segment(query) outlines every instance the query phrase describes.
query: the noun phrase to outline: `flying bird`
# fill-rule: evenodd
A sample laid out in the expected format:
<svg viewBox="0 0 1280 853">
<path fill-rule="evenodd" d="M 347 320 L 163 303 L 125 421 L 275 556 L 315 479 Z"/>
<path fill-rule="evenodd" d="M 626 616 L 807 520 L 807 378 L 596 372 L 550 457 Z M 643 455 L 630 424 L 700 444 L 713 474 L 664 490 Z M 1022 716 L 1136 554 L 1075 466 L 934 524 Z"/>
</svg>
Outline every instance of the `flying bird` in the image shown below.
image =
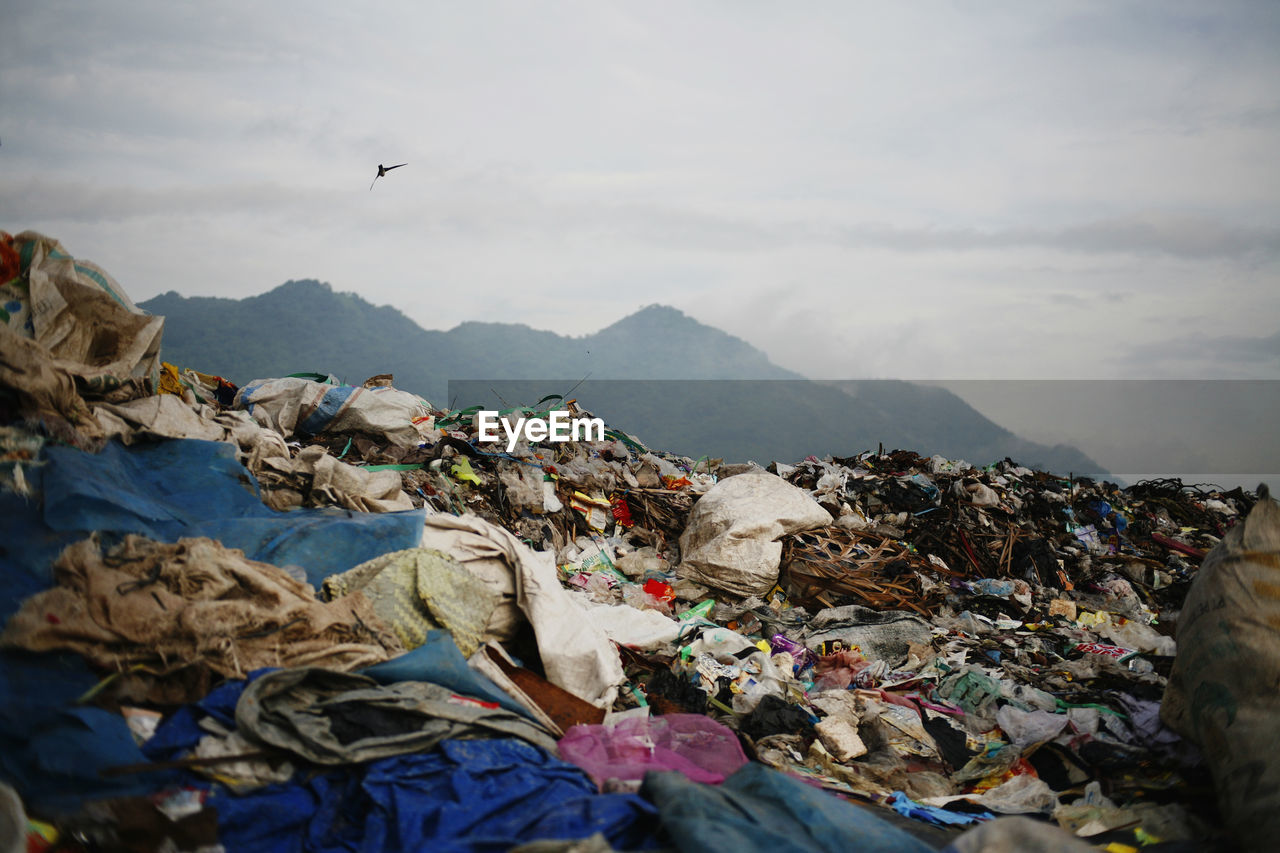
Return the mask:
<svg viewBox="0 0 1280 853">
<path fill-rule="evenodd" d="M 386 175 L 386 173 L 393 169 L 406 165 L 408 164 L 405 163 L 387 167 L 381 164 L 378 165 L 378 170 L 373 182 L 372 181 L 369 189 L 372 190 L 373 186 L 377 179 Z"/>
</svg>

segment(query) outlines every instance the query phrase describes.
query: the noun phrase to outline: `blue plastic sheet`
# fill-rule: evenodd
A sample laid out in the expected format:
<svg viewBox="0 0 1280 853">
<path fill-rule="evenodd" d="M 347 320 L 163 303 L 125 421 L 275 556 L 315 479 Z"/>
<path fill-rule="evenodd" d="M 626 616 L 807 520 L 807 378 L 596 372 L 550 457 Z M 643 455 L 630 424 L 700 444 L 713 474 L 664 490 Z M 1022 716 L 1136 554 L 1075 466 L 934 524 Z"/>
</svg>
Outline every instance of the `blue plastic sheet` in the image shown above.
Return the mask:
<svg viewBox="0 0 1280 853">
<path fill-rule="evenodd" d="M 736 853 L 797 853 L 861 851 L 865 853 L 924 853 L 933 849 L 920 840 L 865 810 L 757 762 L 745 765 L 719 786 L 697 784 L 676 772 L 652 772 L 646 775 L 640 794 L 656 804 L 669 841 L 680 851 L 699 853 L 709 850 L 730 850 Z"/>
<path fill-rule="evenodd" d="M 440 630 L 428 631 L 426 641 L 418 648 L 385 662 L 379 663 L 360 671 L 383 685 L 403 681 L 428 681 L 473 697 L 497 703 L 504 708 L 532 719 L 530 712 L 489 679 L 469 667 L 449 632 Z"/>
<path fill-rule="evenodd" d="M 247 685 L 265 673 L 276 671 L 270 667 L 250 672 L 248 678 L 228 680 L 217 686 L 198 702 L 182 706 L 164 719 L 153 735 L 143 746 L 142 750 L 150 761 L 172 760 L 195 748 L 200 738 L 209 733 L 198 725 L 203 716 L 210 717 L 228 731 L 236 728 L 235 715 L 236 704 Z"/>
<path fill-rule="evenodd" d="M 323 508 L 278 512 L 261 503 L 255 478 L 235 459 L 235 448 L 228 443 L 177 439 L 129 447 L 113 442 L 96 455 L 66 447 L 47 447 L 42 475 L 43 505 L 37 536 L 67 544 L 94 530 L 119 534 L 134 533 L 167 543 L 198 535 L 218 540 L 226 547 L 242 549 L 249 558 L 281 566 L 300 565 L 317 588 L 324 578 L 386 553 L 416 546 L 420 540 L 425 509 L 391 513 L 361 513 L 343 509 Z M 29 503 L 24 514 L 33 516 L 35 502 Z M 49 531 L 68 535 L 50 536 Z"/>
<path fill-rule="evenodd" d="M 657 811 L 636 794 L 598 794 L 595 785 L 581 770 L 517 739 L 445 740 L 435 752 L 389 758 L 343 772 L 329 772 L 286 785 L 271 786 L 246 795 L 217 795 L 207 802 L 218 809 L 219 839 L 228 850 L 249 851 L 429 850 L 450 853 L 489 853 L 538 839 L 572 840 L 601 832 L 616 850 L 640 850 L 656 848 Z"/>
<path fill-rule="evenodd" d="M 11 652 L 0 657 L 0 776 L 20 793 L 28 810 L 51 816 L 75 811 L 85 798 L 147 794 L 177 780 L 172 772 L 104 778 L 98 772 L 109 767 L 146 762 L 121 715 L 94 707 L 76 706 L 75 700 L 99 680 L 78 656 L 67 654 L 36 655 Z"/>
<path fill-rule="evenodd" d="M 994 818 L 994 813 L 985 811 L 962 813 L 920 803 L 910 799 L 902 791 L 895 792 L 889 802 L 890 807 L 903 816 L 941 826 L 956 826 L 973 824 Z"/>
<path fill-rule="evenodd" d="M 76 538 L 51 529 L 43 523 L 39 497 L 42 493 L 43 467 L 32 467 L 25 473 L 34 497 L 26 498 L 5 490 L 0 490 L 0 619 L 5 620 L 18 610 L 23 599 L 52 586 L 51 564 L 64 547 Z"/>
</svg>

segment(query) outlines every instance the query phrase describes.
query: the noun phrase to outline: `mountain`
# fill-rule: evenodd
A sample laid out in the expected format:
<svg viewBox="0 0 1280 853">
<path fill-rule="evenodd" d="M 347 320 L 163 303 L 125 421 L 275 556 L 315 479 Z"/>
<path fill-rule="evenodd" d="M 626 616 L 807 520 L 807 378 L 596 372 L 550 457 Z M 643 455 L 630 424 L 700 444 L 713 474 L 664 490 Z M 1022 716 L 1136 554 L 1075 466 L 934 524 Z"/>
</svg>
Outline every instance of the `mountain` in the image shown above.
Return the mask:
<svg viewBox="0 0 1280 853">
<path fill-rule="evenodd" d="M 316 281 L 290 281 L 267 293 L 243 299 L 184 297 L 173 291 L 139 304 L 144 310 L 166 317 L 162 356 L 168 361 L 222 376 L 240 385 L 253 379 L 305 372 L 332 372 L 355 383 L 388 370 L 387 364 L 402 366 L 407 389 L 426 395 L 432 378 L 421 361 L 405 357 L 407 352 L 433 352 L 441 347 L 432 341 L 442 333 L 426 331 L 394 308 L 372 306 L 355 294 L 339 293 Z"/>
<path fill-rule="evenodd" d="M 309 280 L 288 282 L 267 293 L 242 299 L 184 297 L 172 291 L 140 304 L 140 308 L 166 317 L 162 354 L 166 361 L 222 376 L 238 384 L 293 373 L 330 373 L 353 385 L 379 373 L 394 373 L 396 387 L 422 396 L 441 407 L 532 405 L 549 394 L 572 396 L 582 406 L 654 447 L 696 457 L 793 462 L 810 455 L 849 456 L 881 445 L 986 464 L 1007 457 L 1042 470 L 1105 477 L 1108 473 L 1074 447 L 1035 445 L 1000 427 L 945 389 L 898 381 L 817 382 L 772 364 L 764 353 L 742 340 L 666 306 L 651 305 L 591 335 L 570 337 L 517 324 L 470 321 L 447 331 L 425 330 L 394 308 L 372 305 L 356 294 L 335 292 L 328 284 Z"/>
<path fill-rule="evenodd" d="M 601 378 L 675 379 L 802 379 L 801 375 L 774 365 L 764 353 L 738 338 L 713 327 L 707 326 L 669 306 L 651 305 L 582 340 L 592 353 L 605 352 L 621 356 L 626 362 L 592 367 L 592 375 Z M 643 354 L 643 362 L 636 363 L 636 354 Z"/>
<path fill-rule="evenodd" d="M 449 379 L 525 379 L 583 377 L 618 379 L 739 378 L 800 379 L 800 375 L 775 366 L 764 354 L 740 339 L 700 323 L 672 307 L 649 306 L 592 335 L 574 338 L 510 323 L 466 322 L 448 331 L 425 330 L 393 307 L 371 305 L 356 294 L 340 293 L 318 280 L 290 281 L 265 294 L 242 299 L 184 297 L 173 291 L 139 304 L 144 310 L 165 316 L 164 353 L 166 360 L 220 375 L 236 383 L 290 373 L 332 373 L 347 382 L 358 383 L 373 375 L 394 371 L 397 387 L 443 402 Z"/>
</svg>

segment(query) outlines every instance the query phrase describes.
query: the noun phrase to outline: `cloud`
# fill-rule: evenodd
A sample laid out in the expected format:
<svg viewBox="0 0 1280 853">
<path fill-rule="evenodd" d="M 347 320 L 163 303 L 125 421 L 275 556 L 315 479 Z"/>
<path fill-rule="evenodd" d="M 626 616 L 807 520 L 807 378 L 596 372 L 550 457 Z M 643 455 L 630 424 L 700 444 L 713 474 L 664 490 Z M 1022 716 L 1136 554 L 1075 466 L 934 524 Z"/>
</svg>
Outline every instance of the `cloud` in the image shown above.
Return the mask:
<svg viewBox="0 0 1280 853">
<path fill-rule="evenodd" d="M 896 249 L 904 251 L 963 251 L 1033 247 L 1087 254 L 1161 254 L 1188 259 L 1273 255 L 1280 251 L 1280 228 L 1256 228 L 1233 226 L 1207 219 L 1152 216 L 1105 220 L 1057 229 L 1025 228 L 981 231 L 972 229 L 908 229 L 884 225 L 864 225 L 844 230 L 842 240 L 846 245 Z"/>
<path fill-rule="evenodd" d="M 1220 337 L 1211 342 L 1210 349 L 1223 357 L 1230 358 L 1240 361 L 1259 362 L 1280 360 L 1280 331 L 1275 334 L 1264 337 Z"/>
<path fill-rule="evenodd" d="M 673 205 L 587 203 L 583 204 L 547 204 L 547 212 L 570 226 L 601 230 L 618 237 L 674 248 L 733 252 L 822 245 L 856 249 L 875 249 L 909 253 L 1020 250 L 1030 248 L 1085 255 L 1162 255 L 1191 261 L 1224 258 L 1247 259 L 1267 258 L 1280 254 L 1280 228 L 1237 226 L 1207 218 L 1150 215 L 1097 221 L 1061 228 L 1021 228 L 984 230 L 941 227 L 911 227 L 888 224 L 841 225 L 834 217 L 806 220 L 793 216 L 779 221 L 766 216 L 734 215 Z"/>
<path fill-rule="evenodd" d="M 1092 302 L 1079 294 L 1066 293 L 1062 292 L 1055 292 L 1047 295 L 1046 300 L 1052 304 L 1076 308 L 1087 308 Z"/>
<path fill-rule="evenodd" d="M 556 200 L 565 194 L 553 179 L 536 180 L 500 171 L 453 175 L 434 173 L 416 183 L 431 190 L 429 202 L 397 196 L 393 204 L 398 212 L 466 232 L 500 237 L 505 232 L 605 235 L 614 240 L 683 251 L 738 252 L 821 245 L 852 249 L 875 249 L 906 253 L 996 251 L 1035 248 L 1084 255 L 1164 255 L 1185 260 L 1266 258 L 1280 254 L 1280 228 L 1240 227 L 1205 218 L 1146 216 L 1091 222 L 1060 229 L 1027 228 L 1009 229 L 920 228 L 884 224 L 840 225 L 830 211 L 821 219 L 788 218 L 780 220 L 762 213 L 728 214 L 694 204 L 608 203 L 596 197 Z M 204 215 L 287 214 L 348 206 L 359 182 L 340 187 L 326 176 L 326 186 L 310 186 L 287 177 L 281 182 L 244 180 L 209 186 L 175 184 L 167 187 L 131 188 L 98 183 L 40 179 L 0 180 L 0 191 L 26 214 L 43 220 L 79 222 L 141 218 L 179 213 Z"/>
<path fill-rule="evenodd" d="M 22 214 L 24 220 L 85 223 L 115 223 L 176 215 L 213 216 L 246 216 L 280 214 L 314 209 L 334 202 L 335 192 L 266 183 L 228 184 L 208 187 L 130 188 L 85 182 L 34 180 L 0 181 L 0 195 L 12 200 L 13 210 Z"/>
<path fill-rule="evenodd" d="M 1122 352 L 1121 359 L 1124 364 L 1139 368 L 1158 378 L 1177 378 L 1270 379 L 1280 374 L 1280 332 L 1264 336 L 1232 335 L 1206 336 L 1192 328 L 1181 337 L 1133 344 Z"/>
<path fill-rule="evenodd" d="M 19 8 L 0 29 L 0 101 L 5 104 L 0 184 L 7 229 L 38 228 L 112 271 L 139 300 L 164 290 L 243 297 L 307 275 L 405 309 L 435 327 L 483 317 L 588 333 L 641 304 L 660 300 L 748 338 L 796 370 L 837 375 L 1218 375 L 1280 375 L 1262 319 L 1280 315 L 1280 182 L 1275 153 L 1280 132 L 1280 5 L 1230 0 L 1209 4 L 1168 0 L 978 7 L 817 1 L 802 8 L 773 5 L 565 3 L 549 9 L 501 0 L 485 10 L 461 4 L 286 2 L 264 13 L 246 0 L 209 6 L 126 0 L 103 7 L 53 0 Z M 368 192 L 378 161 L 411 165 Z M 424 299 L 433 287 L 478 298 Z"/>
</svg>

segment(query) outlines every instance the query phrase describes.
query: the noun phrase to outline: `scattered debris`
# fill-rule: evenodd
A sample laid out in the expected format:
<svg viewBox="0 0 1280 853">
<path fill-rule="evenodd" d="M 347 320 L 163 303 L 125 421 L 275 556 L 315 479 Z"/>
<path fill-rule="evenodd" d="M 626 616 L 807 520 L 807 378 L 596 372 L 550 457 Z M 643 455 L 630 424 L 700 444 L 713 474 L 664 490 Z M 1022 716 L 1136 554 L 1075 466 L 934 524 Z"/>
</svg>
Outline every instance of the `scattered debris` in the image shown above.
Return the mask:
<svg viewBox="0 0 1280 853">
<path fill-rule="evenodd" d="M 985 467 L 898 450 L 752 467 L 664 454 L 613 428 L 601 440 L 482 442 L 476 409 L 444 410 L 396 389 L 389 373 L 349 387 L 324 374 L 258 379 L 245 385 L 158 360 L 162 319 L 139 314 L 112 279 L 87 274 L 53 241 L 30 232 L 3 240 L 25 248 L 5 292 L 20 303 L 0 329 L 5 344 L 0 509 L 7 530 L 4 652 L 0 652 L 0 772 L 16 792 L 23 840 L 57 836 L 118 845 L 143 820 L 146 846 L 220 843 L 231 850 L 262 838 L 309 838 L 313 847 L 504 843 L 598 838 L 590 849 L 703 848 L 742 844 L 832 849 L 815 840 L 856 829 L 868 849 L 1124 847 L 1171 842 L 1209 847 L 1274 835 L 1274 795 L 1247 782 L 1273 778 L 1274 694 L 1248 687 L 1248 672 L 1272 672 L 1280 653 L 1251 612 L 1273 598 L 1277 508 L 1269 495 L 1151 480 L 1128 487 L 1031 470 L 1009 459 Z M 28 328 L 40 287 L 63 294 L 67 323 L 112 328 L 113 354 L 89 367 L 88 350 L 57 349 Z M 1234 573 L 1255 591 L 1244 601 L 1211 590 Z M 76 652 L 34 658 L 15 649 Z M 573 416 L 586 415 L 571 401 L 552 401 Z"/>
</svg>

